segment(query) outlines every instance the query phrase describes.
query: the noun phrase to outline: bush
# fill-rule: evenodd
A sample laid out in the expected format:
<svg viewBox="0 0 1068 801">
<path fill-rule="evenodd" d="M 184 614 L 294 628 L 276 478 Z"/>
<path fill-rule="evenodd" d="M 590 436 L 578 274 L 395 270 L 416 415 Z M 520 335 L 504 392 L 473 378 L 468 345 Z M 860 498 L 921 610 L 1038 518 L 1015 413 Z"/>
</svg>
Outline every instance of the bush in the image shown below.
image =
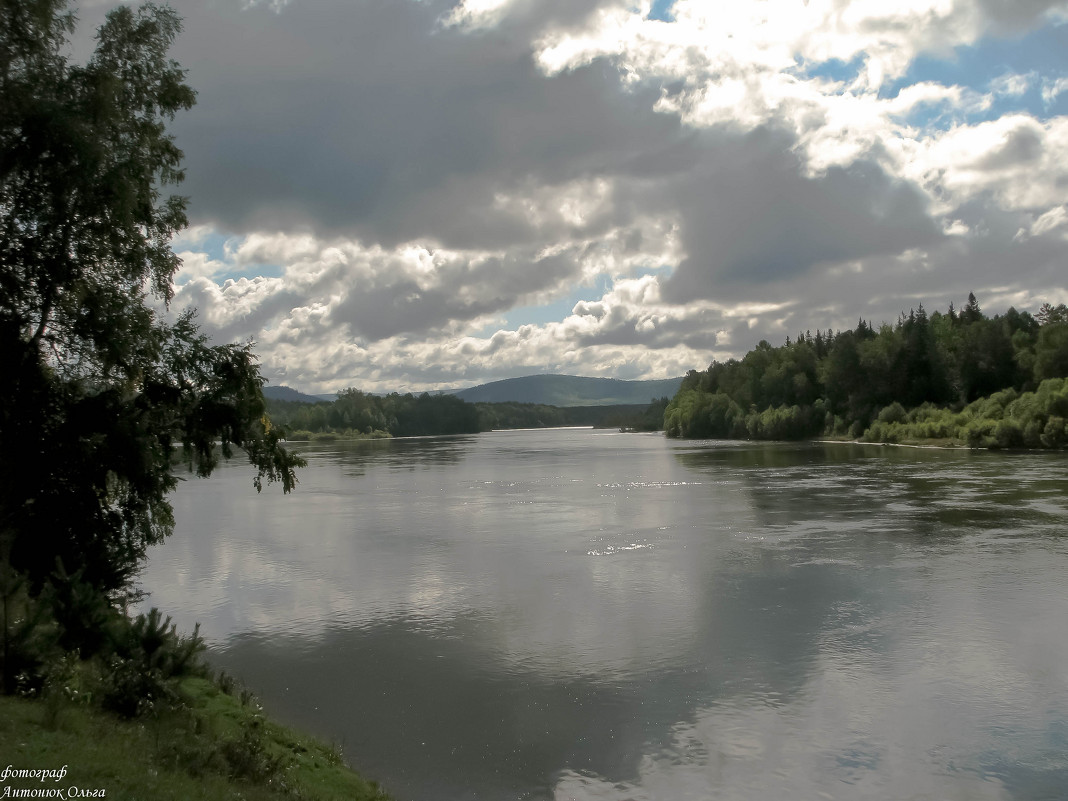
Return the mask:
<svg viewBox="0 0 1068 801">
<path fill-rule="evenodd" d="M 135 717 L 164 705 L 175 705 L 178 700 L 176 687 L 178 679 L 184 676 L 203 673 L 205 669 L 198 657 L 204 648 L 198 625 L 190 637 L 179 636 L 170 617 L 164 619 L 158 609 L 154 608 L 147 614 L 141 614 L 135 619 L 123 618 L 114 643 L 114 652 L 107 662 L 102 680 L 103 706 L 125 717 Z"/>
<path fill-rule="evenodd" d="M 1063 448 L 1068 447 L 1068 422 L 1064 417 L 1056 416 L 1050 416 L 1041 434 L 1040 439 L 1043 446 L 1049 448 Z"/>
<path fill-rule="evenodd" d="M 133 718 L 176 706 L 179 701 L 175 682 L 170 680 L 159 669 L 146 666 L 141 660 L 127 659 L 114 655 L 106 664 L 101 680 L 100 692 L 102 707 L 125 718 Z"/>
<path fill-rule="evenodd" d="M 971 420 L 964 429 L 964 437 L 970 447 L 985 448 L 996 447 L 997 443 L 994 434 L 997 421 L 993 420 Z"/>
<path fill-rule="evenodd" d="M 1044 446 L 1041 438 L 1044 427 L 1041 421 L 1037 419 L 1032 419 L 1027 421 L 1023 428 L 1023 443 L 1026 448 L 1039 448 Z"/>
<path fill-rule="evenodd" d="M 994 393 L 987 397 L 978 399 L 967 406 L 963 412 L 976 419 L 1001 420 L 1005 414 L 1007 407 L 1019 397 L 1016 391 L 1012 388 Z"/>
<path fill-rule="evenodd" d="M 752 412 L 745 418 L 746 430 L 751 438 L 765 440 L 796 440 L 816 435 L 822 430 L 825 414 L 821 407 L 809 406 L 784 406 L 765 409 L 762 413 Z"/>
<path fill-rule="evenodd" d="M 902 423 L 906 421 L 907 416 L 906 411 L 900 402 L 895 401 L 881 410 L 878 415 L 878 421 L 882 423 Z"/>
<path fill-rule="evenodd" d="M 263 721 L 258 715 L 245 722 L 241 738 L 223 743 L 220 750 L 229 768 L 229 773 L 232 778 L 240 779 L 260 784 L 269 784 L 282 776 L 286 767 L 284 756 L 280 754 L 273 754 L 269 751 L 263 729 Z"/>
<path fill-rule="evenodd" d="M 1022 447 L 1024 443 L 1023 431 L 1015 420 L 1007 419 L 1001 419 L 996 425 L 994 429 L 994 440 L 999 448 L 1013 448 Z"/>
<path fill-rule="evenodd" d="M 30 597 L 27 590 L 28 580 L 6 564 L 0 563 L 0 602 L 3 606 L 3 629 L 0 633 L 0 670 L 3 693 L 9 695 L 15 694 L 38 695 L 48 679 L 48 666 L 61 656 L 59 641 L 60 632 L 52 617 L 48 603 Z"/>
<path fill-rule="evenodd" d="M 104 651 L 109 647 L 115 626 L 120 623 L 122 616 L 99 590 L 82 580 L 83 570 L 68 575 L 60 564 L 42 591 L 42 601 L 50 607 L 51 614 L 59 628 L 59 644 L 64 651 L 78 651 L 83 658 L 89 658 Z"/>
<path fill-rule="evenodd" d="M 1061 417 L 1068 417 L 1068 379 L 1049 379 L 1040 385 L 1036 393 L 1044 402 L 1046 410 L 1049 414 Z"/>
</svg>

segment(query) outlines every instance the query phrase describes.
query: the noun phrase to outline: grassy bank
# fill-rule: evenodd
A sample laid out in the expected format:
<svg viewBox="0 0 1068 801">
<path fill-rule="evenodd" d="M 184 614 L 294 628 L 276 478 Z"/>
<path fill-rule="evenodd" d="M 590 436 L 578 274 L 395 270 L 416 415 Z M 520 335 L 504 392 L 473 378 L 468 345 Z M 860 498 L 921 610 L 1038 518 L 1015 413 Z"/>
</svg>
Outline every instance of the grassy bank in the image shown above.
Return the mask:
<svg viewBox="0 0 1068 801">
<path fill-rule="evenodd" d="M 62 790 L 65 798 L 78 797 L 69 790 L 76 787 L 86 796 L 151 801 L 184 801 L 188 799 L 301 799 L 385 801 L 389 798 L 382 790 L 346 767 L 339 750 L 268 719 L 250 694 L 240 691 L 200 677 L 187 677 L 177 687 L 183 703 L 160 712 L 128 720 L 102 710 L 91 698 L 65 687 L 34 701 L 14 696 L 0 697 L 0 773 L 6 766 L 26 770 L 67 770 L 61 780 L 11 777 L 1 780 L 0 789 Z"/>
</svg>

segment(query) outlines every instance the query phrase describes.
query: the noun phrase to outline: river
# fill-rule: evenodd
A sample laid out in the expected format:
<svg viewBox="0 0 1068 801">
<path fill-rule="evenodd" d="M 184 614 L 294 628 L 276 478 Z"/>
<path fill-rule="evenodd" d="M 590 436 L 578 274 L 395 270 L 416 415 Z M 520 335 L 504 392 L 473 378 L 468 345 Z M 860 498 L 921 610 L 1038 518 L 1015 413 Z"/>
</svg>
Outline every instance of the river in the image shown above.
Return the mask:
<svg viewBox="0 0 1068 801">
<path fill-rule="evenodd" d="M 275 716 L 339 743 L 348 760 L 403 801 L 542 799 L 588 801 L 683 801 L 687 799 L 1062 799 L 1068 787 L 1068 459 L 1065 454 L 972 452 L 851 445 L 672 441 L 657 435 L 559 429 L 458 437 L 302 445 L 309 464 L 289 497 L 272 487 L 255 494 L 248 465 L 233 459 L 208 480 L 189 478 L 174 495 L 176 534 L 152 552 L 141 581 L 150 599 L 189 631 L 199 621 L 212 663 L 242 677 Z"/>
</svg>

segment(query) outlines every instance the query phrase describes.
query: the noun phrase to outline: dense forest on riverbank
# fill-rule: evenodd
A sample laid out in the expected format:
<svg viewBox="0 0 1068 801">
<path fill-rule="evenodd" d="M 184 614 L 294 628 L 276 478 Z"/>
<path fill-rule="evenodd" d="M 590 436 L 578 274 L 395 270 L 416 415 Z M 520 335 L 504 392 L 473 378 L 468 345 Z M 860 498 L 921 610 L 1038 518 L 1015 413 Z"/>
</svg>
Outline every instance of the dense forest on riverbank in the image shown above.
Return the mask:
<svg viewBox="0 0 1068 801">
<path fill-rule="evenodd" d="M 854 330 L 805 332 L 777 348 L 763 340 L 742 359 L 712 363 L 706 371 L 691 371 L 666 409 L 664 424 L 668 437 L 784 440 L 831 436 L 890 442 L 939 440 L 983 447 L 1064 448 L 1068 443 L 1068 381 L 1068 307 L 1045 304 L 1035 316 L 1010 308 L 1004 315 L 985 316 L 973 294 L 963 308 L 928 314 L 922 306 L 901 315 L 894 325 L 883 324 L 877 330 L 862 319 Z"/>
<path fill-rule="evenodd" d="M 588 426 L 649 431 L 660 430 L 668 398 L 653 399 L 649 405 L 612 405 L 561 407 L 543 404 L 508 402 L 493 403 L 489 402 L 468 403 L 452 394 L 420 395 L 394 393 L 379 396 L 348 388 L 339 393 L 336 400 L 316 403 L 267 399 L 267 408 L 273 423 L 287 427 L 291 440 L 345 436 L 414 436 L 471 433 L 493 430 L 569 426 Z"/>
</svg>

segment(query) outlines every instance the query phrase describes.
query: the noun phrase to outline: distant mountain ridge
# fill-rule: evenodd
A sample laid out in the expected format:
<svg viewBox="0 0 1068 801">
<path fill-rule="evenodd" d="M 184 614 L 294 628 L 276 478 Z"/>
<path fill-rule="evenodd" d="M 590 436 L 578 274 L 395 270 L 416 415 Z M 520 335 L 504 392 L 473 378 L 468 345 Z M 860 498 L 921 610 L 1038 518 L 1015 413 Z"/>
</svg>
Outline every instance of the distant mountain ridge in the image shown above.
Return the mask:
<svg viewBox="0 0 1068 801">
<path fill-rule="evenodd" d="M 323 396 L 317 396 L 306 394 L 285 385 L 279 385 L 277 386 L 264 386 L 263 391 L 264 397 L 268 399 L 294 402 L 313 403 L 318 403 L 333 400 L 335 395 Z"/>
<path fill-rule="evenodd" d="M 626 380 L 549 374 L 528 376 L 499 380 L 452 393 L 469 402 L 514 402 L 543 404 L 562 407 L 609 405 L 648 404 L 653 398 L 674 397 L 683 381 L 682 377 L 662 380 Z"/>
<path fill-rule="evenodd" d="M 647 404 L 653 399 L 663 397 L 675 397 L 683 377 L 660 380 L 626 380 L 549 374 L 527 376 L 500 380 L 456 391 L 446 391 L 468 402 L 486 402 L 499 403 L 510 402 L 542 404 L 561 407 Z M 312 403 L 334 400 L 335 395 L 310 395 L 284 385 L 264 387 L 264 396 L 270 399 Z"/>
</svg>

